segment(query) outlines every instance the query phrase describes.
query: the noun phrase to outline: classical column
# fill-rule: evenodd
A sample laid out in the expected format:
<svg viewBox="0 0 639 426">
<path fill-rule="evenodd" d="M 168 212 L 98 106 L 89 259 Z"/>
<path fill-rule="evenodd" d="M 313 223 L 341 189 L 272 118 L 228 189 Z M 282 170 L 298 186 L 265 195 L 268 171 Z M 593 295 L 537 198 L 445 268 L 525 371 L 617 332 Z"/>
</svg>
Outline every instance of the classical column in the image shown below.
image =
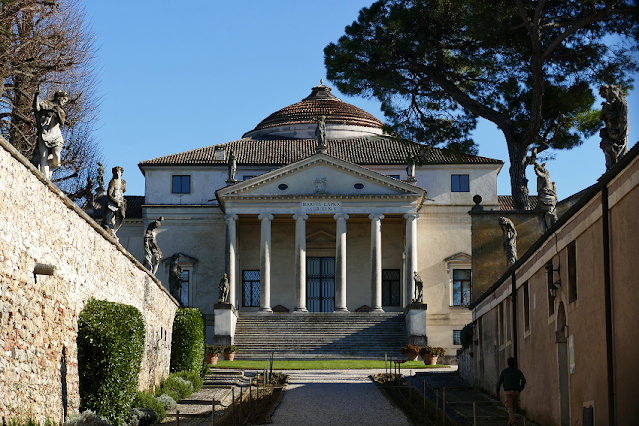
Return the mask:
<svg viewBox="0 0 639 426">
<path fill-rule="evenodd" d="M 406 258 L 406 267 L 405 286 L 405 306 L 411 303 L 414 296 L 414 272 L 416 272 L 418 267 L 417 262 L 417 220 L 420 216 L 415 213 L 409 213 L 404 215 L 406 222 L 405 238 L 406 244 L 405 248 Z"/>
<path fill-rule="evenodd" d="M 260 263 L 260 312 L 272 312 L 270 304 L 270 280 L 271 258 L 271 222 L 273 219 L 273 215 L 268 215 L 262 214 L 257 217 L 261 222 L 261 240 Z"/>
<path fill-rule="evenodd" d="M 229 284 L 229 292 L 227 301 L 237 308 L 236 303 L 236 265 L 235 267 L 237 239 L 236 226 L 238 215 L 232 214 L 230 215 L 225 215 L 224 217 L 226 225 L 225 252 L 225 272 L 226 272 Z"/>
<path fill-rule="evenodd" d="M 384 217 L 383 214 L 370 214 L 369 218 L 371 221 L 371 292 L 372 296 L 371 305 L 371 312 L 383 312 L 382 305 L 382 253 L 381 230 L 381 221 Z"/>
<path fill-rule="evenodd" d="M 308 312 L 306 306 L 306 220 L 308 219 L 308 215 L 304 214 L 297 214 L 292 216 L 296 223 L 295 228 L 295 250 L 296 254 L 295 259 L 295 281 L 296 287 L 295 289 L 296 305 L 293 312 Z"/>
<path fill-rule="evenodd" d="M 346 260 L 346 222 L 350 215 L 341 213 L 334 215 L 334 219 L 337 221 L 336 228 L 336 253 L 335 276 L 335 312 L 348 312 L 346 301 L 346 269 L 347 265 Z"/>
</svg>

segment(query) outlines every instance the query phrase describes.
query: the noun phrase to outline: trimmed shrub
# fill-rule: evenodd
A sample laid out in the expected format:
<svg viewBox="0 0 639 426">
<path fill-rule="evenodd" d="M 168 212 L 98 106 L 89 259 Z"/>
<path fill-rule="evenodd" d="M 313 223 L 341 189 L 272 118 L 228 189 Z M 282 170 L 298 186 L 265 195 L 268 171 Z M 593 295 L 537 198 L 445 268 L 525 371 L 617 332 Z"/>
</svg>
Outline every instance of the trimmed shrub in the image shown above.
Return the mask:
<svg viewBox="0 0 639 426">
<path fill-rule="evenodd" d="M 157 418 L 156 422 L 162 422 L 166 416 L 166 412 L 164 406 L 152 393 L 148 392 L 144 392 L 138 391 L 135 396 L 132 404 L 130 408 L 151 409 L 155 412 Z"/>
<path fill-rule="evenodd" d="M 201 389 L 203 384 L 203 380 L 199 374 L 187 371 L 179 371 L 181 372 L 173 373 L 175 377 L 179 377 L 190 382 L 193 387 L 193 392 L 197 392 Z"/>
<path fill-rule="evenodd" d="M 187 371 L 200 374 L 204 360 L 205 340 L 205 325 L 204 316 L 198 308 L 179 308 L 176 312 L 173 325 L 170 368 L 170 372 Z"/>
<path fill-rule="evenodd" d="M 78 335 L 77 339 L 80 404 L 80 411 L 92 410 L 104 417 L 113 425 L 123 425 L 133 399 L 136 394 L 145 340 L 145 329 L 143 319 L 139 310 L 133 306 L 98 300 L 91 298 L 78 316 Z"/>
<path fill-rule="evenodd" d="M 179 377 L 172 373 L 165 381 L 161 382 L 159 387 L 156 391 L 156 395 L 166 394 L 172 397 L 176 401 L 186 398 L 192 394 L 194 390 L 193 386 L 191 382 Z"/>
<path fill-rule="evenodd" d="M 158 419 L 156 413 L 153 409 L 147 408 L 133 408 L 129 411 L 126 423 L 129 426 L 148 426 L 152 425 L 156 423 Z"/>
<path fill-rule="evenodd" d="M 473 323 L 468 323 L 461 331 L 460 336 L 460 340 L 463 347 L 466 348 L 470 346 L 472 342 L 473 339 L 474 327 Z"/>
<path fill-rule="evenodd" d="M 177 408 L 177 403 L 172 397 L 165 393 L 164 393 L 158 397 L 157 398 L 158 401 L 163 404 L 165 410 L 171 410 Z"/>
<path fill-rule="evenodd" d="M 111 426 L 109 422 L 101 416 L 90 410 L 85 410 L 82 414 L 78 414 L 71 416 L 68 420 L 63 423 L 63 426 Z"/>
</svg>

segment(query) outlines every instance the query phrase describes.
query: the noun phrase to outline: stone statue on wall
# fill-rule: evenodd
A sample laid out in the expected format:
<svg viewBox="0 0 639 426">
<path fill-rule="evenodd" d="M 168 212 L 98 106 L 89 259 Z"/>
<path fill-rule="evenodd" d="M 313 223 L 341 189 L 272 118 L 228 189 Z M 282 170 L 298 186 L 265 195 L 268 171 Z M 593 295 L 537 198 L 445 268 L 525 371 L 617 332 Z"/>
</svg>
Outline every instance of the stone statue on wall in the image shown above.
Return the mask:
<svg viewBox="0 0 639 426">
<path fill-rule="evenodd" d="M 227 184 L 232 184 L 238 181 L 236 179 L 235 177 L 237 168 L 237 162 L 236 157 L 233 151 L 230 151 L 229 157 L 228 160 L 228 177 Z"/>
<path fill-rule="evenodd" d="M 145 259 L 144 265 L 152 274 L 156 274 L 162 254 L 161 250 L 156 240 L 157 234 L 157 228 L 159 228 L 164 218 L 160 216 L 160 218 L 150 223 L 147 228 L 144 237 Z"/>
<path fill-rule="evenodd" d="M 605 85 L 600 88 L 600 95 L 606 99 L 602 104 L 602 110 L 599 118 L 604 121 L 605 127 L 600 130 L 600 135 L 601 139 L 600 146 L 604 153 L 606 161 L 606 169 L 608 170 L 614 166 L 627 152 L 628 148 L 628 105 L 624 94 L 618 86 L 610 85 Z"/>
<path fill-rule="evenodd" d="M 124 221 L 126 212 L 126 201 L 124 197 L 124 193 L 126 190 L 126 181 L 122 179 L 123 169 L 122 167 L 117 166 L 112 169 L 113 177 L 109 183 L 107 194 L 107 202 L 104 209 L 104 214 L 101 225 L 105 229 L 111 232 L 114 236 Z"/>
<path fill-rule="evenodd" d="M 219 303 L 227 303 L 227 300 L 230 288 L 226 272 L 223 277 L 220 281 L 218 285 L 219 293 Z"/>
<path fill-rule="evenodd" d="M 65 124 L 66 116 L 63 107 L 68 101 L 68 95 L 63 91 L 56 91 L 52 101 L 40 101 L 39 97 L 40 91 L 40 86 L 38 85 L 33 101 L 33 108 L 37 130 L 37 141 L 36 148 L 33 153 L 32 162 L 43 174 L 47 180 L 51 178 L 51 171 L 59 166 L 61 158 L 61 153 L 64 143 L 60 127 Z"/>
<path fill-rule="evenodd" d="M 517 258 L 517 254 L 516 241 L 517 233 L 514 225 L 512 221 L 505 217 L 499 217 L 499 224 L 502 230 L 503 234 L 503 242 L 504 250 L 508 268 L 509 268 L 516 262 Z"/>
<path fill-rule="evenodd" d="M 413 277 L 415 286 L 413 303 L 414 302 L 424 303 L 423 302 L 423 281 L 419 275 L 416 271 L 414 271 L 414 275 Z"/>
<path fill-rule="evenodd" d="M 103 166 L 101 162 L 98 162 L 98 175 L 97 179 L 98 187 L 96 191 L 96 196 L 101 196 L 106 195 L 106 191 L 104 185 L 104 170 Z"/>
<path fill-rule="evenodd" d="M 544 167 L 546 163 L 540 164 L 535 162 L 534 169 L 537 176 L 537 189 L 538 193 L 537 197 L 538 201 L 538 207 L 544 214 L 544 220 L 545 230 L 551 227 L 557 220 L 557 216 L 556 209 L 557 199 L 555 183 L 551 181 L 548 170 Z"/>
<path fill-rule="evenodd" d="M 321 116 L 316 119 L 317 126 L 315 131 L 315 135 L 318 142 L 317 148 L 318 152 L 325 152 L 327 148 L 326 135 L 326 125 L 325 121 L 327 116 Z"/>
<path fill-rule="evenodd" d="M 182 278 L 182 269 L 179 264 L 179 254 L 175 254 L 170 258 L 169 275 L 169 292 L 180 304 L 182 307 L 181 295 L 183 279 Z"/>
</svg>

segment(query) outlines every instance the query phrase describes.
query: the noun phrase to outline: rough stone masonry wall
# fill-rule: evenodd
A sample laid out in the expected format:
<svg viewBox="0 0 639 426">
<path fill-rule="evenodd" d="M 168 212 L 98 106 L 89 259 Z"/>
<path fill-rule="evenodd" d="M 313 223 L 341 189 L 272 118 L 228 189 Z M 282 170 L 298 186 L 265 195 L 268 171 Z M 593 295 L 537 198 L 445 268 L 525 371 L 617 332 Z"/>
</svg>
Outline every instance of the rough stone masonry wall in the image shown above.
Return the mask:
<svg viewBox="0 0 639 426">
<path fill-rule="evenodd" d="M 65 412 L 71 414 L 79 408 L 77 352 L 77 320 L 89 297 L 132 305 L 141 311 L 146 325 L 146 344 L 139 381 L 139 389 L 145 389 L 159 383 L 160 378 L 168 375 L 172 324 L 177 304 L 157 280 L 143 268 L 139 262 L 53 185 L 45 181 L 32 165 L 4 140 L 0 137 L 0 417 L 8 418 L 29 416 L 39 420 L 49 418 L 57 422 L 62 419 Z M 55 265 L 57 269 L 55 276 L 37 276 L 37 282 L 32 272 L 36 262 Z"/>
</svg>

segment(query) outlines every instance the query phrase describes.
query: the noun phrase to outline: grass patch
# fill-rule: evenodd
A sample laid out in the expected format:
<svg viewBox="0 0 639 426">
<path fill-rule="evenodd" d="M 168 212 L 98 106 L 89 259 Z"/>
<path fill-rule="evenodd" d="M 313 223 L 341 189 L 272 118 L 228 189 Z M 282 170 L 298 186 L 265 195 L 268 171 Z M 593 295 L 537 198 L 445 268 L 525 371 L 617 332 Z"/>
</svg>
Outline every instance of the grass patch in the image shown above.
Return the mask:
<svg viewBox="0 0 639 426">
<path fill-rule="evenodd" d="M 273 370 L 314 370 L 333 369 L 338 370 L 361 369 L 384 369 L 385 367 L 385 361 L 381 360 L 340 360 L 273 360 Z M 237 360 L 231 361 L 219 360 L 217 365 L 211 366 L 211 370 L 222 369 L 263 370 L 268 363 L 267 360 Z M 428 366 L 421 361 L 406 361 L 402 366 L 402 370 L 411 369 L 419 369 L 445 367 L 444 365 Z"/>
</svg>

